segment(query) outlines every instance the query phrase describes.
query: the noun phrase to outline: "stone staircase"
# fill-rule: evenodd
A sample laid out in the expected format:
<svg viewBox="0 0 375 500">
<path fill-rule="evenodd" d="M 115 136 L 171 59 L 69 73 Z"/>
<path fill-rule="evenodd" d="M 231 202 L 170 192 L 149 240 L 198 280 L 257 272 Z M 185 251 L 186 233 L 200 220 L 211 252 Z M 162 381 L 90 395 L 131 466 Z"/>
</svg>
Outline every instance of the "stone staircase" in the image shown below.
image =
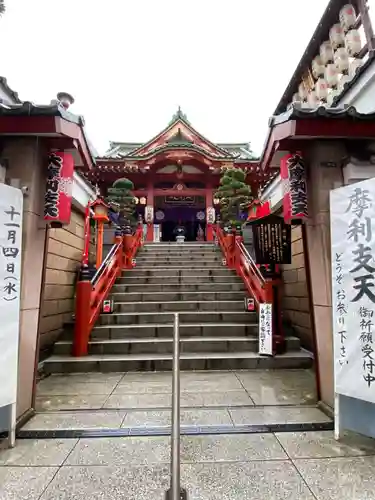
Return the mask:
<svg viewBox="0 0 375 500">
<path fill-rule="evenodd" d="M 48 373 L 79 372 L 99 371 L 104 372 L 117 372 L 141 370 L 170 370 L 172 366 L 173 330 L 173 312 L 180 312 L 181 370 L 212 370 L 270 368 L 309 368 L 312 364 L 311 356 L 300 348 L 299 338 L 287 337 L 287 354 L 274 357 L 263 357 L 258 355 L 258 326 L 256 314 L 244 311 L 244 299 L 246 292 L 242 282 L 235 273 L 222 265 L 222 254 L 213 244 L 181 244 L 155 244 L 145 245 L 138 255 L 136 267 L 132 270 L 124 272 L 113 287 L 114 313 L 102 314 L 92 333 L 87 357 L 75 358 L 70 355 L 72 346 L 72 331 L 67 330 L 62 338 L 55 345 L 54 354 L 44 362 L 44 370 Z"/>
</svg>

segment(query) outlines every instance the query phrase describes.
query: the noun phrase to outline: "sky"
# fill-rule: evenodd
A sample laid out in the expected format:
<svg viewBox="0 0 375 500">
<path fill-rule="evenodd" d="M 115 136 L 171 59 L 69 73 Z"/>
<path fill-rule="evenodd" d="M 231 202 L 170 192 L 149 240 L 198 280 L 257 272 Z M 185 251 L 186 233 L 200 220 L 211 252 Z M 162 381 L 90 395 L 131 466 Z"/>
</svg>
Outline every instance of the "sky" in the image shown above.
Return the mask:
<svg viewBox="0 0 375 500">
<path fill-rule="evenodd" d="M 21 99 L 40 104 L 49 103 L 61 91 L 70 92 L 76 100 L 70 111 L 84 116 L 89 137 L 97 151 L 102 155 L 112 141 L 148 141 L 166 126 L 179 106 L 196 129 L 213 142 L 251 142 L 254 153 L 261 154 L 270 119 L 325 9 L 329 0 L 316 0 L 303 7 L 303 0 L 272 0 L 257 2 L 249 0 L 191 0 L 183 2 L 172 0 L 6 0 L 7 12 L 0 20 L 0 75 L 6 77 L 11 88 L 19 93 Z"/>
</svg>

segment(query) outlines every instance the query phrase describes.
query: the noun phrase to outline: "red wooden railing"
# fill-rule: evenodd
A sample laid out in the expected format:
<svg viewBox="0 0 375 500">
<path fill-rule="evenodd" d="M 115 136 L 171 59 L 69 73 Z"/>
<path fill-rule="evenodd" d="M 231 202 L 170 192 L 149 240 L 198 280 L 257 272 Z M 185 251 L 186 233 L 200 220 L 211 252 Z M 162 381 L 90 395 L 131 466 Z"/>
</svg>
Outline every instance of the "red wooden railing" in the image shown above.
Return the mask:
<svg viewBox="0 0 375 500">
<path fill-rule="evenodd" d="M 280 307 L 281 301 L 281 279 L 278 277 L 267 277 L 263 275 L 261 271 L 248 252 L 243 244 L 243 237 L 235 234 L 227 234 L 217 225 L 214 230 L 217 240 L 226 261 L 226 265 L 230 268 L 235 270 L 237 275 L 241 277 L 246 287 L 248 293 L 254 300 L 257 310 L 260 304 L 272 304 L 272 321 L 273 349 L 274 353 L 282 353 L 285 349 L 285 340 L 282 325 L 281 311 Z"/>
<path fill-rule="evenodd" d="M 91 332 L 94 326 L 96 321 L 102 310 L 103 302 L 108 296 L 116 280 L 120 275 L 123 269 L 130 269 L 133 265 L 133 260 L 138 250 L 143 243 L 143 227 L 139 226 L 135 233 L 131 235 L 118 236 L 115 243 L 99 268 L 91 279 L 90 278 L 87 267 L 83 267 L 80 278 L 77 283 L 75 310 L 76 308 L 73 347 L 73 356 L 84 356 L 88 354 L 88 344 Z"/>
</svg>

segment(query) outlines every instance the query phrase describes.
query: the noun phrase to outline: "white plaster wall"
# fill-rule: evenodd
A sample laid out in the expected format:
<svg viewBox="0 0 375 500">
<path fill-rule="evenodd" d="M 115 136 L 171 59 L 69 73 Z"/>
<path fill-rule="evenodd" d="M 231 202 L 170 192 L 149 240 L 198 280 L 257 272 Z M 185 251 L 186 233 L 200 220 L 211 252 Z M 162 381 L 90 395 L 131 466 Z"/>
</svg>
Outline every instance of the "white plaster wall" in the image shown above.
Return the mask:
<svg viewBox="0 0 375 500">
<path fill-rule="evenodd" d="M 80 211 L 84 211 L 89 201 L 97 198 L 94 191 L 75 171 L 73 181 L 72 202 L 75 207 Z"/>
<path fill-rule="evenodd" d="M 341 105 L 350 105 L 355 107 L 360 113 L 369 113 L 375 111 L 375 63 L 372 63 L 369 67 L 356 83 L 342 98 L 339 103 Z"/>
</svg>

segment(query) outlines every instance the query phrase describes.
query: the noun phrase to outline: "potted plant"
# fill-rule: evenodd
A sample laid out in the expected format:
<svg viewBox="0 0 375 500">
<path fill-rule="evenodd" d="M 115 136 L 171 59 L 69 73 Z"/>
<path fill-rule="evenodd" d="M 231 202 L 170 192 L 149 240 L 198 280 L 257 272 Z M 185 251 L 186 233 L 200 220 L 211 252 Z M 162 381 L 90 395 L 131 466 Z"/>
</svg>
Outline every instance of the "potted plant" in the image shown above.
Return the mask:
<svg viewBox="0 0 375 500">
<path fill-rule="evenodd" d="M 133 192 L 134 186 L 132 181 L 126 178 L 122 178 L 115 181 L 112 186 L 108 189 L 106 201 L 110 205 L 112 210 L 118 213 L 118 216 L 113 218 L 116 222 L 118 226 L 120 226 L 122 230 L 122 234 L 127 235 L 132 234 L 133 228 L 136 224 L 135 209 L 135 198 Z"/>
<path fill-rule="evenodd" d="M 251 188 L 246 182 L 246 172 L 240 168 L 229 168 L 224 171 L 220 181 L 220 186 L 215 194 L 216 198 L 220 199 L 221 215 L 224 222 L 224 227 L 228 228 L 225 233 L 229 234 L 235 230 L 240 235 L 243 222 L 240 218 L 241 212 L 248 207 L 252 200 Z"/>
</svg>

